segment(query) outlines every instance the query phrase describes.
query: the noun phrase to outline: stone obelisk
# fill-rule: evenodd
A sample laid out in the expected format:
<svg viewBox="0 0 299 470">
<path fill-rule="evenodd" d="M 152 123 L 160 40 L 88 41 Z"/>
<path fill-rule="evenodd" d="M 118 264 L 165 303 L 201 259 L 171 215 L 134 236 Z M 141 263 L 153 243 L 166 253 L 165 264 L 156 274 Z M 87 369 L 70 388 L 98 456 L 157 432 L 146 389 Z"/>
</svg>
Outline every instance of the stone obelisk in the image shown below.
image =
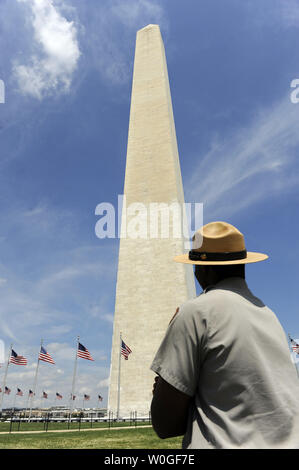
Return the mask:
<svg viewBox="0 0 299 470">
<path fill-rule="evenodd" d="M 192 266 L 173 262 L 173 256 L 186 252 L 183 237 L 172 237 L 173 219 L 169 223 L 170 230 L 169 237 L 161 236 L 151 236 L 153 232 L 134 238 L 126 231 L 134 221 L 134 214 L 125 212 L 130 205 L 140 203 L 148 209 L 152 203 L 156 203 L 170 205 L 174 203 L 184 204 L 184 197 L 171 99 L 164 47 L 159 26 L 149 25 L 137 32 L 130 114 L 124 194 L 124 204 L 121 221 L 122 236 L 120 240 L 113 337 L 112 346 L 108 409 L 116 414 L 118 407 L 120 416 L 129 416 L 134 410 L 140 415 L 148 415 L 152 396 L 152 386 L 155 374 L 149 369 L 155 353 L 163 337 L 169 322 L 177 307 L 189 298 L 196 296 Z M 120 335 L 132 352 L 127 360 L 120 355 Z"/>
</svg>

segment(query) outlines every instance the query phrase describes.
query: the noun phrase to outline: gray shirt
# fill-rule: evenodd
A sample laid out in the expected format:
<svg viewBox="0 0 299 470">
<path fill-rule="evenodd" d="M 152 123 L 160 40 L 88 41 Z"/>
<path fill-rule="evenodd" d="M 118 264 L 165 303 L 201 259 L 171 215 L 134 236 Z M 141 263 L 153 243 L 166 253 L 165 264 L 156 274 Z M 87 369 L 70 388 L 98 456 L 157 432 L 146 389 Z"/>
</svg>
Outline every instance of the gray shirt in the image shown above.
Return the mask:
<svg viewBox="0 0 299 470">
<path fill-rule="evenodd" d="M 177 389 L 193 398 L 189 413 L 187 431 L 183 440 L 183 448 L 240 448 L 244 449 L 267 448 L 299 448 L 299 382 L 283 328 L 274 313 L 250 292 L 244 279 L 240 278 L 229 278 L 208 289 L 197 298 L 187 301 L 180 307 L 179 312 L 171 322 L 150 368 Z"/>
</svg>

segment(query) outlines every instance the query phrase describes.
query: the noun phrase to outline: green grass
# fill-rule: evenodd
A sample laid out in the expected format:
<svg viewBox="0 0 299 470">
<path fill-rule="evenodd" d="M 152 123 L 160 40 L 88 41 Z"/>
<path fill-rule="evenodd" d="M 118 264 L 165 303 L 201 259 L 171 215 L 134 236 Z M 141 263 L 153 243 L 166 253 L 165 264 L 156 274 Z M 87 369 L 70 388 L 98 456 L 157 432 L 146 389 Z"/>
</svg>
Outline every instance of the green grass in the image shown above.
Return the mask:
<svg viewBox="0 0 299 470">
<path fill-rule="evenodd" d="M 123 449 L 180 449 L 181 445 L 182 437 L 178 437 L 169 439 L 162 440 L 157 437 L 153 429 L 149 428 L 138 428 L 118 430 L 88 431 L 82 431 L 51 433 L 52 432 L 37 434 L 10 434 L 0 435 L 0 449 Z"/>
</svg>

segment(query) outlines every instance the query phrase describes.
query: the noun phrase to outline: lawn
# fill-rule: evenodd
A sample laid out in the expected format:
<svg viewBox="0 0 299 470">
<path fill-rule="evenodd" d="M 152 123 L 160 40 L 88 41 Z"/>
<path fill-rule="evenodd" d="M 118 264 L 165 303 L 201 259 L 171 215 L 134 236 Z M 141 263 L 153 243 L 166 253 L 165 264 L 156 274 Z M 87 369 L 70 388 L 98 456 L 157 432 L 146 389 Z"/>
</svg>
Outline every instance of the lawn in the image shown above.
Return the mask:
<svg viewBox="0 0 299 470">
<path fill-rule="evenodd" d="M 181 445 L 182 437 L 178 437 L 164 440 L 159 439 L 151 427 L 147 428 L 132 428 L 118 430 L 88 431 L 80 431 L 52 433 L 51 432 L 36 434 L 10 434 L 0 435 L 0 449 L 180 449 Z"/>
</svg>

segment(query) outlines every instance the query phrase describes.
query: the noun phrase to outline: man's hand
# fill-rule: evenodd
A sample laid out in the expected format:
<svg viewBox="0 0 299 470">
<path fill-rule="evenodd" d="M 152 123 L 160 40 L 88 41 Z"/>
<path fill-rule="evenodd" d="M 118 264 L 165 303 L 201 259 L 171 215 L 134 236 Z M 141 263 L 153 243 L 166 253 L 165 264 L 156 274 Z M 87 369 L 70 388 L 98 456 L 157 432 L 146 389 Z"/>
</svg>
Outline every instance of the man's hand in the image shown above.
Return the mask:
<svg viewBox="0 0 299 470">
<path fill-rule="evenodd" d="M 188 411 L 192 398 L 178 390 L 169 384 L 159 376 L 156 376 L 153 388 L 153 397 L 151 407 L 152 424 L 155 431 L 161 439 L 178 436 L 185 434 L 187 425 Z"/>
<path fill-rule="evenodd" d="M 158 380 L 159 380 L 159 376 L 156 376 L 154 380 L 153 389 L 152 391 L 153 395 L 154 395 Z"/>
<path fill-rule="evenodd" d="M 155 388 L 156 390 L 157 383 L 159 379 L 159 376 L 156 376 L 154 381 L 152 393 L 154 394 L 155 392 Z M 169 324 L 171 323 L 179 311 L 179 307 L 177 307 L 177 308 L 174 315 L 173 316 L 170 321 Z"/>
</svg>

